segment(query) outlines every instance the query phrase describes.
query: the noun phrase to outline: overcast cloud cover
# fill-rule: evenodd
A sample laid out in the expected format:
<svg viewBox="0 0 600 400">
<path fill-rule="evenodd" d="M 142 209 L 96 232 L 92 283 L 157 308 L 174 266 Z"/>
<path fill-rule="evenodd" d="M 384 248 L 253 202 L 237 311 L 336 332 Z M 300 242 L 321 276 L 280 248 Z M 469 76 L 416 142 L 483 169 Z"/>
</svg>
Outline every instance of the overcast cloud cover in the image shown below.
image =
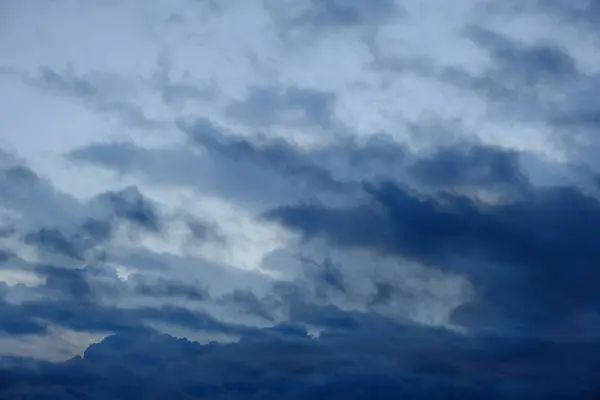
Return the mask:
<svg viewBox="0 0 600 400">
<path fill-rule="evenodd" d="M 584 0 L 158 0 L 52 1 L 0 1 L 0 399 L 322 399 L 472 398 L 501 399 L 600 398 L 600 99 L 600 2 Z"/>
</svg>

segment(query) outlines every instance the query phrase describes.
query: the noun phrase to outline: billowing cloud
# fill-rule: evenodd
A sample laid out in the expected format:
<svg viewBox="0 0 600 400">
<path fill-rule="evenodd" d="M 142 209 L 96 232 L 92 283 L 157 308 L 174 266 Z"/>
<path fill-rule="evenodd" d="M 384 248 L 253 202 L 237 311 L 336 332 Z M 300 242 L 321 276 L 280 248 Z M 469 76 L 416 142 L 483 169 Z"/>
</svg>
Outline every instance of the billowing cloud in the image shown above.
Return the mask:
<svg viewBox="0 0 600 400">
<path fill-rule="evenodd" d="M 0 397 L 107 398 L 397 398 L 466 397 L 505 398 L 592 397 L 598 393 L 600 294 L 595 227 L 600 224 L 598 109 L 595 99 L 599 80 L 597 9 L 594 2 L 459 0 L 447 4 L 391 0 L 123 2 L 22 2 L 0 5 L 0 283 Z"/>
<path fill-rule="evenodd" d="M 399 395 L 413 398 L 462 397 L 525 398 L 539 396 L 592 397 L 598 393 L 588 379 L 594 379 L 590 369 L 596 367 L 597 347 L 590 343 L 579 344 L 553 343 L 545 350 L 549 343 L 529 339 L 518 342 L 508 338 L 490 336 L 475 345 L 456 334 L 410 326 L 387 326 L 376 320 L 369 323 L 376 329 L 354 329 L 342 334 L 326 334 L 315 340 L 295 326 L 278 326 L 274 329 L 254 332 L 235 344 L 200 344 L 163 335 L 135 333 L 112 336 L 88 348 L 83 356 L 56 365 L 26 362 L 22 360 L 5 360 L 0 367 L 2 382 L 0 393 L 10 396 L 25 395 L 50 396 L 65 399 L 87 396 L 91 398 L 151 397 L 156 396 L 175 398 L 307 398 L 325 399 L 342 395 L 349 398 L 392 398 Z M 560 362 L 574 366 L 568 372 L 555 366 Z M 518 354 L 518 358 L 509 364 L 505 360 Z"/>
</svg>

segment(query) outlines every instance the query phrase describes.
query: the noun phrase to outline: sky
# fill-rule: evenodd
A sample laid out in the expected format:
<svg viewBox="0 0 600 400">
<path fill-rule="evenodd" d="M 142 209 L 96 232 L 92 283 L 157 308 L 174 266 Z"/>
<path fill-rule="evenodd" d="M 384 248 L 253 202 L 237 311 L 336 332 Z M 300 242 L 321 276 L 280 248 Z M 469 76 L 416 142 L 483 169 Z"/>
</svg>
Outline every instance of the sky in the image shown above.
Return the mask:
<svg viewBox="0 0 600 400">
<path fill-rule="evenodd" d="M 0 1 L 0 398 L 117 399 L 486 398 L 490 399 L 595 398 L 600 394 L 600 251 L 596 241 L 600 217 L 600 100 L 600 3 L 588 0 L 248 0 L 89 0 Z"/>
</svg>

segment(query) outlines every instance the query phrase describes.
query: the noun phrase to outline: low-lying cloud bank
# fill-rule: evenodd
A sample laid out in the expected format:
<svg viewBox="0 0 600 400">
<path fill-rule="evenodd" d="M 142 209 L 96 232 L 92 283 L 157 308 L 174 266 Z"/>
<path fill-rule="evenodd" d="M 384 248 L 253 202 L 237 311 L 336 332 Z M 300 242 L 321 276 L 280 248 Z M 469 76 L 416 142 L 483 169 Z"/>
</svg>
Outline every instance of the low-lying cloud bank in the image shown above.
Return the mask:
<svg viewBox="0 0 600 400">
<path fill-rule="evenodd" d="M 411 398 L 593 398 L 598 395 L 594 372 L 600 365 L 598 341 L 557 342 L 509 337 L 480 336 L 472 337 L 429 328 L 397 325 L 384 321 L 357 321 L 356 327 L 314 338 L 300 328 L 289 326 L 279 326 L 254 332 L 235 344 L 210 343 L 205 345 L 149 332 L 115 335 L 87 348 L 84 355 L 59 364 L 52 364 L 15 359 L 4 359 L 0 364 L 0 394 L 7 397 L 77 399 L 174 398 L 178 399 L 207 398 L 251 398 L 320 399 L 344 397 L 349 399 L 406 397 Z"/>
</svg>

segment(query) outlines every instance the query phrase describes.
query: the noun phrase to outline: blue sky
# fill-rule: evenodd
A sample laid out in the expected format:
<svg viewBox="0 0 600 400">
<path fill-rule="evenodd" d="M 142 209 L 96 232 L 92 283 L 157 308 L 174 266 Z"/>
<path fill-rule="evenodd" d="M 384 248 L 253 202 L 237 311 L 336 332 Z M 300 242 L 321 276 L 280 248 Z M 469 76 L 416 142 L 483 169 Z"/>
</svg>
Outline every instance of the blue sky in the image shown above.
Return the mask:
<svg viewBox="0 0 600 400">
<path fill-rule="evenodd" d="M 339 0 L 21 1 L 0 3 L 0 396 L 53 396 L 58 399 L 171 398 L 427 398 L 446 395 L 487 398 L 584 397 L 598 393 L 600 314 L 600 261 L 596 229 L 600 224 L 599 102 L 595 94 L 600 88 L 600 7 L 587 0 L 457 0 L 453 1 Z"/>
</svg>

